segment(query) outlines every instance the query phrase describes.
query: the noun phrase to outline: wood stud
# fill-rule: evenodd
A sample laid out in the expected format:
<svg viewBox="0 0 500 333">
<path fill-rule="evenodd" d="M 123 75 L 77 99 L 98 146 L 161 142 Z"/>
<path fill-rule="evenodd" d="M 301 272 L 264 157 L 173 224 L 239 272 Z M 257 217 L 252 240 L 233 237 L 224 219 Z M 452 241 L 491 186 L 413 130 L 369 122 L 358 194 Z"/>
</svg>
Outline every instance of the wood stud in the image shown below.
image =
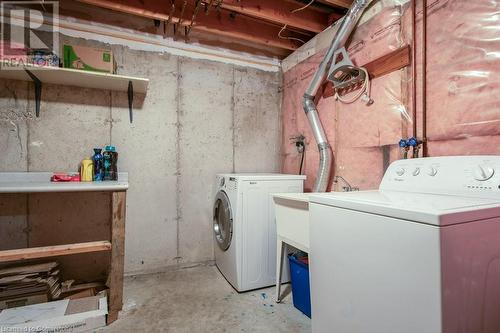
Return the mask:
<svg viewBox="0 0 500 333">
<path fill-rule="evenodd" d="M 186 31 L 186 36 L 187 38 L 192 28 L 195 23 L 195 20 L 202 2 L 201 0 L 196 0 L 195 9 L 194 7 L 193 14 L 191 20 L 191 22 Z"/>
<path fill-rule="evenodd" d="M 164 38 L 166 38 L 168 31 L 168 27 L 171 23 L 172 22 L 172 18 L 175 12 L 175 0 L 171 0 L 171 6 L 168 19 L 165 25 L 164 26 Z"/>
</svg>

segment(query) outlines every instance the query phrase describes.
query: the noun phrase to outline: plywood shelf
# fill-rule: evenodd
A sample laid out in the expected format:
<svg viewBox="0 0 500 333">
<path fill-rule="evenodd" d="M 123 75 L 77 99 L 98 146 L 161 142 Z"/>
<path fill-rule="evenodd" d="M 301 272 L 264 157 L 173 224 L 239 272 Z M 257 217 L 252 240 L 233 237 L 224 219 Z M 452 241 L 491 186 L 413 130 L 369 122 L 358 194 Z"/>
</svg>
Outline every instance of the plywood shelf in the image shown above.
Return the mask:
<svg viewBox="0 0 500 333">
<path fill-rule="evenodd" d="M 73 244 L 38 247 L 9 250 L 0 251 L 0 262 L 5 262 L 21 260 L 45 258 L 50 257 L 83 253 L 99 252 L 104 251 L 111 251 L 111 243 L 108 241 L 97 241 L 95 242 L 77 243 Z"/>
<path fill-rule="evenodd" d="M 145 94 L 149 83 L 149 79 L 136 77 L 97 72 L 86 71 L 66 68 L 29 65 L 19 66 L 14 66 L 5 61 L 0 61 L 0 78 L 28 81 L 33 81 L 26 70 L 34 74 L 42 83 L 54 84 L 87 88 L 127 92 L 129 87 L 129 82 L 132 82 L 135 93 L 140 93 Z"/>
</svg>

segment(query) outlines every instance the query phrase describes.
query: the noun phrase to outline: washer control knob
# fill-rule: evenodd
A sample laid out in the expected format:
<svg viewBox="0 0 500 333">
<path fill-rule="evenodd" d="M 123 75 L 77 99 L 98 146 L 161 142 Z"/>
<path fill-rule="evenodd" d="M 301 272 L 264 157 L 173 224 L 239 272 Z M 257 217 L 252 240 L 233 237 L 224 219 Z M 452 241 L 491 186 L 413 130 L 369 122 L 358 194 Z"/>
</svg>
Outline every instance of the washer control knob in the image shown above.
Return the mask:
<svg viewBox="0 0 500 333">
<path fill-rule="evenodd" d="M 399 176 L 400 176 L 404 175 L 405 171 L 405 169 L 403 168 L 399 168 L 396 170 L 396 174 Z"/>
<path fill-rule="evenodd" d="M 435 167 L 431 166 L 431 168 L 430 166 L 427 172 L 428 175 L 434 177 L 438 172 L 438 171 Z"/>
<path fill-rule="evenodd" d="M 479 181 L 484 181 L 488 180 L 494 176 L 495 171 L 491 166 L 484 164 L 477 166 L 474 172 L 474 178 Z"/>
<path fill-rule="evenodd" d="M 223 187 L 225 184 L 225 178 L 223 177 L 221 178 L 220 179 L 220 187 Z"/>
<path fill-rule="evenodd" d="M 413 174 L 412 172 L 413 176 L 417 176 L 419 175 L 421 171 L 420 167 L 416 167 L 413 172 Z"/>
</svg>

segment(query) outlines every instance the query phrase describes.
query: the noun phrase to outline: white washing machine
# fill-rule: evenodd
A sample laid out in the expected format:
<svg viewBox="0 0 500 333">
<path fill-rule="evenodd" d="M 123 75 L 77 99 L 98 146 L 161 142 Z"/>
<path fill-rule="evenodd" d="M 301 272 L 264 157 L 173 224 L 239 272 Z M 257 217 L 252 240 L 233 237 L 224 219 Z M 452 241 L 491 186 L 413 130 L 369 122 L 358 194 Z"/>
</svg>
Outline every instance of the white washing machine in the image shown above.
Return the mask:
<svg viewBox="0 0 500 333">
<path fill-rule="evenodd" d="M 216 191 L 214 209 L 213 225 L 215 245 L 215 258 L 217 267 L 231 285 L 239 292 L 271 286 L 275 283 L 276 261 L 276 229 L 274 209 L 271 193 L 303 192 L 303 183 L 306 176 L 296 175 L 272 174 L 221 174 L 216 176 Z"/>
<path fill-rule="evenodd" d="M 402 160 L 392 163 L 385 174 L 378 191 L 319 194 L 310 196 L 310 267 L 312 296 L 312 328 L 314 333 L 500 333 L 500 156 L 467 156 L 463 157 L 442 157 Z"/>
</svg>

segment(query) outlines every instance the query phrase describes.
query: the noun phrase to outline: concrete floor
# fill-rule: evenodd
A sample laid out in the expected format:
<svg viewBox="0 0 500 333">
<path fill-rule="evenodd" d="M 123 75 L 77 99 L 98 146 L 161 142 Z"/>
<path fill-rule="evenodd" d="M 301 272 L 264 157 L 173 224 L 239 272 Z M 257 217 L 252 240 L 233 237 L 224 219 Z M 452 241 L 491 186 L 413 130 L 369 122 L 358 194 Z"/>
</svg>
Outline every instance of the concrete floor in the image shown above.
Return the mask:
<svg viewBox="0 0 500 333">
<path fill-rule="evenodd" d="M 125 279 L 125 290 L 124 309 L 118 321 L 98 332 L 184 332 L 188 333 L 207 332 L 277 332 L 296 333 L 311 332 L 310 319 L 293 307 L 290 293 L 279 305 L 274 302 L 274 287 L 239 294 L 227 283 L 215 266 L 201 265 L 160 274 L 144 275 Z"/>
</svg>

